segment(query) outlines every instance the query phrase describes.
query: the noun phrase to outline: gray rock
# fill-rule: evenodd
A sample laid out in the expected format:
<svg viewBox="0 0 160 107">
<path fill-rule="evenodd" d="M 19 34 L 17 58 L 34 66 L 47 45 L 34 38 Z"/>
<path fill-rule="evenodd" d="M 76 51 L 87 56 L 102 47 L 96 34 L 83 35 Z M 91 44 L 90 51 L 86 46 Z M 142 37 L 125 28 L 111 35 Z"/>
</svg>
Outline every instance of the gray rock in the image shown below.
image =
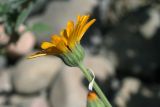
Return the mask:
<svg viewBox="0 0 160 107">
<path fill-rule="evenodd" d="M 18 95 L 14 95 L 12 96 L 11 96 L 10 100 L 10 104 L 13 105 L 15 105 L 15 107 L 48 107 L 48 104 L 46 98 L 43 96 L 26 96 Z"/>
<path fill-rule="evenodd" d="M 1 56 L 0 57 L 0 68 L 2 68 L 6 65 L 6 61 L 7 62 L 5 57 Z"/>
<path fill-rule="evenodd" d="M 7 101 L 6 97 L 2 95 L 0 97 L 0 105 L 2 105 Z M 0 106 L 0 107 L 1 107 L 2 106 Z"/>
<path fill-rule="evenodd" d="M 55 80 L 51 90 L 50 99 L 51 103 L 53 107 L 85 107 L 86 105 L 86 98 L 87 92 L 81 82 L 82 82 L 82 74 L 78 68 L 75 68 L 65 67 L 63 72 L 62 72 L 58 75 L 56 80 Z"/>
<path fill-rule="evenodd" d="M 0 73 L 0 93 L 5 92 L 10 92 L 12 89 L 11 78 L 10 74 L 10 70 L 8 69 L 3 69 L 5 70 L 1 70 Z"/>
<path fill-rule="evenodd" d="M 60 59 L 56 58 L 57 57 L 45 56 L 47 57 L 42 57 L 29 60 L 28 59 L 24 59 L 19 62 L 12 73 L 13 84 L 15 88 L 16 91 L 20 93 L 26 93 L 28 94 L 38 92 L 44 89 L 46 89 L 58 71 L 61 69 L 62 65 Z"/>
<path fill-rule="evenodd" d="M 93 70 L 95 74 L 96 78 L 101 79 L 99 80 L 104 80 L 108 78 L 109 76 L 113 76 L 115 73 L 115 64 L 104 56 L 102 55 L 93 55 L 87 54 L 85 58 L 85 61 L 84 62 L 88 68 Z"/>
<path fill-rule="evenodd" d="M 143 35 L 145 39 L 152 39 L 156 32 L 160 26 L 160 17 L 159 10 L 157 9 L 152 9 L 154 8 L 151 9 L 148 11 L 150 19 L 144 24 L 140 27 L 140 31 Z"/>
<path fill-rule="evenodd" d="M 114 100 L 115 104 L 119 106 L 117 107 L 127 107 L 127 102 L 130 100 L 131 96 L 132 95 L 137 93 L 140 87 L 141 83 L 138 79 L 132 78 L 126 78 L 123 80 L 123 84 L 122 87 L 117 94 Z"/>
<path fill-rule="evenodd" d="M 49 107 L 49 106 L 46 99 L 41 97 L 33 99 L 31 104 L 30 107 Z"/>
<path fill-rule="evenodd" d="M 16 107 L 18 106 L 12 105 L 0 105 L 0 107 Z"/>
<path fill-rule="evenodd" d="M 123 8 L 125 11 L 128 10 L 128 11 L 131 11 L 136 9 L 138 8 L 145 5 L 146 4 L 146 0 L 119 0 L 119 1 L 118 0 L 116 5 L 117 5 L 116 7 L 117 7 L 117 10 L 120 9 L 120 7 Z M 118 5 L 120 5 L 119 7 Z M 125 9 L 126 9 L 126 10 Z"/>
</svg>

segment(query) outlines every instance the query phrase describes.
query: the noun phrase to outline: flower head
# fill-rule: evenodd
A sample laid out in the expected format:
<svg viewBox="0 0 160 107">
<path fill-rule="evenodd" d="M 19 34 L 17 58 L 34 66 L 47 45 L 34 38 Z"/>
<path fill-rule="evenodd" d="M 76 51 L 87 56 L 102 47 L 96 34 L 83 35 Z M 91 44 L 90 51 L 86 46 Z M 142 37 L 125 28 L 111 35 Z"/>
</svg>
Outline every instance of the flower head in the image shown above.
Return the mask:
<svg viewBox="0 0 160 107">
<path fill-rule="evenodd" d="M 69 54 L 74 54 L 76 54 L 72 52 L 74 51 L 78 54 L 84 52 L 80 52 L 81 50 L 80 41 L 84 34 L 87 30 L 95 21 L 95 18 L 88 22 L 89 16 L 90 15 L 85 15 L 87 16 L 78 16 L 77 18 L 77 22 L 74 26 L 74 22 L 72 21 L 68 21 L 66 28 L 66 29 L 61 30 L 60 34 L 58 35 L 52 35 L 51 40 L 50 42 L 43 42 L 41 45 L 42 50 L 41 51 L 34 54 L 28 57 L 29 58 L 33 58 L 46 55 L 54 55 L 61 56 L 63 59 L 64 60 L 66 59 L 66 55 L 69 56 Z M 72 56 L 74 55 L 70 55 Z M 80 56 L 79 54 L 78 56 Z"/>
</svg>

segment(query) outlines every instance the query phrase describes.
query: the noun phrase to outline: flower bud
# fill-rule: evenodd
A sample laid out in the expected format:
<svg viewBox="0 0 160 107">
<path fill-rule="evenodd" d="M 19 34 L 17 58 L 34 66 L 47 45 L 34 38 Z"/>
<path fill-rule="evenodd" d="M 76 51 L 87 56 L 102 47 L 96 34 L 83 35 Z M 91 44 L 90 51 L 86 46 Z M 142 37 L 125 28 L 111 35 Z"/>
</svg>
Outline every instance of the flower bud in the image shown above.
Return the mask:
<svg viewBox="0 0 160 107">
<path fill-rule="evenodd" d="M 104 103 L 102 102 L 100 98 L 99 98 L 95 92 L 90 91 L 88 94 L 87 99 L 87 107 L 105 107 Z"/>
</svg>

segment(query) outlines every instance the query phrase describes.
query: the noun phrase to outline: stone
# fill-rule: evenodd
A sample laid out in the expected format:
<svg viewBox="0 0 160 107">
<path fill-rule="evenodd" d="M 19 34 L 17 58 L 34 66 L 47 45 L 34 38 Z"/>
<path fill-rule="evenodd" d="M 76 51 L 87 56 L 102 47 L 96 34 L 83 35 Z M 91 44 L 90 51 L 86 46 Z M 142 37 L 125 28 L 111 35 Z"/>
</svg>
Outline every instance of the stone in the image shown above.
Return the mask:
<svg viewBox="0 0 160 107">
<path fill-rule="evenodd" d="M 134 10 L 140 7 L 145 5 L 146 3 L 146 1 L 144 0 L 120 0 L 122 4 L 124 7 L 122 8 L 126 9 L 125 8 L 130 11 Z M 118 3 L 117 4 L 118 6 Z"/>
<path fill-rule="evenodd" d="M 1 95 L 0 96 L 0 105 L 3 105 L 4 105 L 7 100 L 5 96 Z M 0 107 L 1 107 L 2 106 L 0 106 Z"/>
<path fill-rule="evenodd" d="M 32 103 L 31 103 L 30 107 L 49 107 L 49 106 L 46 99 L 41 97 L 33 99 Z"/>
<path fill-rule="evenodd" d="M 121 20 L 119 24 L 117 23 L 113 29 L 108 31 L 104 38 L 104 44 L 102 43 L 106 49 L 106 53 L 110 52 L 114 53 L 118 60 L 118 64 L 117 68 L 118 72 L 117 73 L 124 76 L 129 75 L 137 76 L 139 79 L 139 75 L 141 75 L 141 77 L 146 79 L 152 81 L 152 76 L 156 75 L 159 64 L 159 60 L 157 59 L 159 56 L 159 36 L 159 30 L 156 31 L 159 25 L 158 26 L 159 20 L 158 15 L 156 10 L 154 8 L 151 12 L 151 9 L 146 7 L 146 9 L 140 8 L 137 11 L 129 12 L 125 20 Z M 140 27 L 142 30 L 143 25 L 147 24 L 144 32 L 145 32 L 146 36 L 141 32 L 140 31 Z M 147 33 L 150 32 L 151 30 L 151 33 Z M 150 25 L 151 29 L 149 27 Z"/>
<path fill-rule="evenodd" d="M 142 87 L 141 92 L 142 95 L 149 98 L 154 97 L 154 91 L 151 90 L 146 87 Z"/>
<path fill-rule="evenodd" d="M 0 107 L 16 107 L 18 106 L 12 105 L 0 105 Z"/>
<path fill-rule="evenodd" d="M 127 77 L 129 78 L 125 78 L 123 81 L 122 87 L 118 92 L 114 100 L 115 104 L 119 107 L 127 107 L 127 102 L 130 100 L 131 96 L 132 95 L 137 93 L 140 87 L 141 83 L 140 81 L 135 78 Z"/>
<path fill-rule="evenodd" d="M 86 107 L 86 101 L 87 91 L 84 87 L 82 83 L 82 78 L 83 76 L 81 72 L 78 68 L 70 67 L 65 66 L 64 71 L 60 72 L 57 76 L 57 78 L 58 79 L 54 80 L 54 84 L 52 86 L 50 96 L 50 100 L 53 107 Z"/>
<path fill-rule="evenodd" d="M 11 105 L 19 105 L 24 106 L 25 105 L 29 106 L 31 102 L 35 97 L 36 96 L 24 96 L 17 94 L 15 94 L 11 96 L 10 95 L 9 102 Z"/>
<path fill-rule="evenodd" d="M 30 52 L 33 48 L 36 42 L 35 38 L 33 33 L 29 31 L 26 31 L 26 27 L 23 25 L 21 25 L 18 30 L 18 32 L 20 36 L 20 37 L 16 43 L 9 43 L 6 47 L 7 52 L 11 53 L 13 56 L 13 54 L 18 55 L 25 55 Z M 2 45 L 6 45 L 10 40 L 10 39 L 9 35 L 6 34 L 4 29 L 4 25 L 0 25 L 0 44 Z"/>
<path fill-rule="evenodd" d="M 4 25 L 0 24 L 0 45 L 6 45 L 10 39 L 9 36 L 8 36 L 5 34 Z"/>
<path fill-rule="evenodd" d="M 6 58 L 5 57 L 0 55 L 0 69 L 4 68 L 7 62 Z"/>
<path fill-rule="evenodd" d="M 140 32 L 144 35 L 142 36 L 146 39 L 152 39 L 154 35 L 155 35 L 157 30 L 159 29 L 160 25 L 160 17 L 159 10 L 154 9 L 150 9 L 148 12 L 149 14 L 149 18 L 150 16 L 149 20 L 140 27 Z"/>
<path fill-rule="evenodd" d="M 21 36 L 20 37 L 16 43 L 11 43 L 7 48 L 8 52 L 9 52 L 16 55 L 25 55 L 32 51 L 33 48 L 36 42 L 35 38 L 33 33 L 29 31 L 25 32 L 26 29 L 25 26 L 21 25 L 19 29 L 19 32 Z"/>
<path fill-rule="evenodd" d="M 10 99 L 10 103 L 11 105 L 15 105 L 16 107 L 20 107 L 18 106 L 23 107 L 27 107 L 25 106 L 30 107 L 49 107 L 48 104 L 47 100 L 46 100 L 45 96 L 39 96 L 41 95 L 37 96 L 30 96 L 16 95 L 12 95 Z"/>
<path fill-rule="evenodd" d="M 4 69 L 0 71 L 0 93 L 6 92 L 10 92 L 12 89 L 11 79 L 10 70 L 8 69 Z"/>
<path fill-rule="evenodd" d="M 13 72 L 12 71 L 12 76 L 13 84 L 15 88 L 15 89 L 18 93 L 22 93 L 29 94 L 38 92 L 47 88 L 52 81 L 58 71 L 61 69 L 62 65 L 60 59 L 56 57 L 52 56 L 44 56 L 46 57 L 41 57 L 33 59 L 22 59 L 16 66 Z"/>
<path fill-rule="evenodd" d="M 86 54 L 85 60 L 84 62 L 89 69 L 93 70 L 93 71 L 95 74 L 96 78 L 98 78 L 100 80 L 104 80 L 111 76 L 114 76 L 115 72 L 115 67 L 114 63 L 113 63 L 108 59 L 104 56 L 102 55 L 94 55 Z"/>
</svg>

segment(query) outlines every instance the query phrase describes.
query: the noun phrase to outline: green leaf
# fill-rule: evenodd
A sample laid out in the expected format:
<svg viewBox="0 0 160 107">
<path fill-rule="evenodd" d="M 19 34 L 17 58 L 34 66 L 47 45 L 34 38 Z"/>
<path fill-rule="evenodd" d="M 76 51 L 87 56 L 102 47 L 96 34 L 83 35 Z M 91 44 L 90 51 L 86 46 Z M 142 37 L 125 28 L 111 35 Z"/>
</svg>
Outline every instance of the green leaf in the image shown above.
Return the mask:
<svg viewBox="0 0 160 107">
<path fill-rule="evenodd" d="M 5 4 L 0 4 L 0 15 L 6 14 L 9 10 L 10 9 L 9 5 Z"/>
<path fill-rule="evenodd" d="M 28 0 L 9 0 L 8 4 L 9 4 L 12 9 L 16 9 L 22 6 L 22 4 L 26 2 Z"/>
<path fill-rule="evenodd" d="M 11 24 L 8 22 L 10 21 L 6 22 L 5 25 L 4 23 L 6 32 L 10 37 L 13 31 Z"/>
<path fill-rule="evenodd" d="M 52 30 L 52 27 L 46 24 L 39 22 L 37 23 L 35 23 L 29 30 L 33 31 L 34 32 L 48 32 Z"/>
<path fill-rule="evenodd" d="M 30 5 L 29 3 L 29 7 L 23 10 L 21 14 L 19 15 L 17 20 L 16 23 L 16 30 L 17 30 L 19 26 L 23 23 L 24 23 L 24 22 L 29 15 L 33 7 L 33 6 L 32 2 Z"/>
</svg>

